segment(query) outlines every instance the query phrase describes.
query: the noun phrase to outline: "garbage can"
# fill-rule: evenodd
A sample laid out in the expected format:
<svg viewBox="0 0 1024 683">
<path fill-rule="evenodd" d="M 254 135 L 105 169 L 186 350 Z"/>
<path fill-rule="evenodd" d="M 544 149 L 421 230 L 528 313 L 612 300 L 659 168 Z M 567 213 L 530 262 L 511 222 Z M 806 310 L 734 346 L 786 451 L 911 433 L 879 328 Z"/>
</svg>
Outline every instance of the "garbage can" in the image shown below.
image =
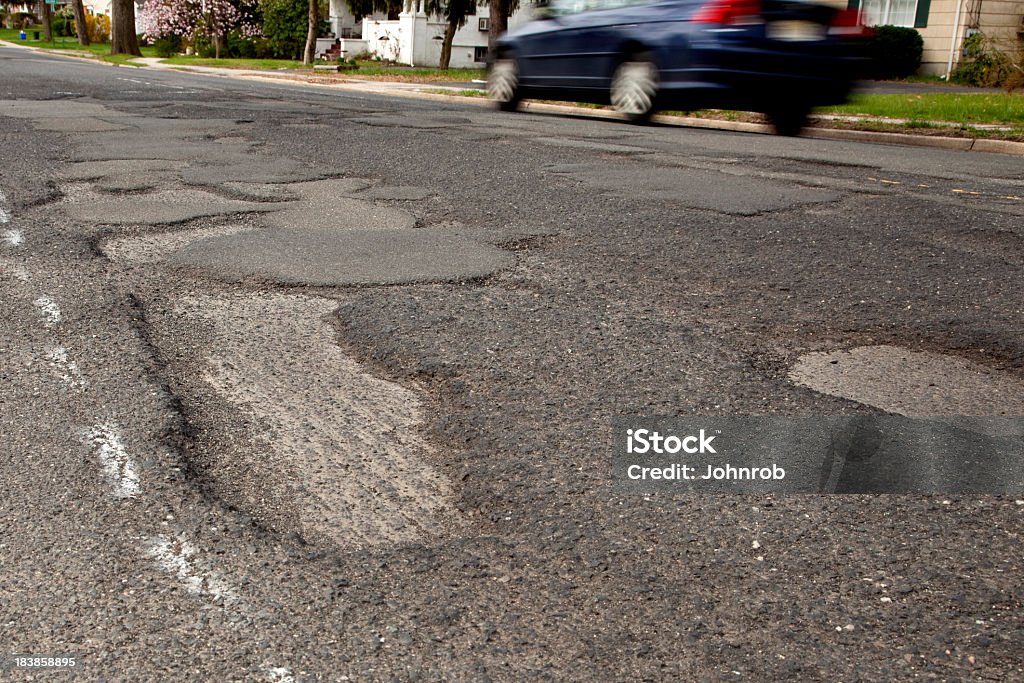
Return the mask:
<svg viewBox="0 0 1024 683">
<path fill-rule="evenodd" d="M 19 39 L 23 41 L 27 39 L 27 35 L 25 31 L 23 30 L 22 30 L 19 35 Z"/>
<path fill-rule="evenodd" d="M 33 40 L 35 41 L 39 41 L 40 39 L 40 32 L 38 31 L 33 31 Z"/>
</svg>

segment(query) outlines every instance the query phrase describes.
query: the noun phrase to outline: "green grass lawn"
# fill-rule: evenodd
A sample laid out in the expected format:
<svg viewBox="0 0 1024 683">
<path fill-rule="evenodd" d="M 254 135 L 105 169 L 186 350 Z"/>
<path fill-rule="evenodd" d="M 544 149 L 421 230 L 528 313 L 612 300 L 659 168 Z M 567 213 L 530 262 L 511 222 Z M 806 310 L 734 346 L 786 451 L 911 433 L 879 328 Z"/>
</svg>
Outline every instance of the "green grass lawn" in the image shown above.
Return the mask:
<svg viewBox="0 0 1024 683">
<path fill-rule="evenodd" d="M 353 77 L 385 77 L 392 80 L 401 80 L 420 81 L 424 80 L 458 82 L 468 82 L 474 80 L 482 80 L 486 78 L 486 69 L 451 68 L 447 70 L 425 67 L 385 66 L 378 62 L 370 61 L 360 61 L 358 70 L 346 72 Z"/>
<path fill-rule="evenodd" d="M 1019 126 L 1024 125 L 1024 94 L 992 93 L 924 93 L 920 94 L 871 94 L 857 95 L 848 104 L 818 109 L 820 113 L 848 115 L 859 115 L 920 121 L 944 121 L 967 124 L 1001 124 Z"/>
<path fill-rule="evenodd" d="M 132 56 L 110 54 L 111 47 L 109 43 L 94 43 L 87 46 L 81 46 L 74 37 L 61 37 L 55 36 L 52 42 L 42 40 L 42 27 L 35 27 L 26 30 L 27 40 L 21 40 L 17 29 L 0 29 L 0 40 L 5 40 L 17 44 L 47 49 L 65 50 L 84 53 L 93 57 L 114 63 L 123 64 L 130 63 Z M 145 47 L 141 49 L 143 56 L 156 56 L 152 47 Z M 40 34 L 40 41 L 33 40 L 33 35 L 37 29 Z"/>
<path fill-rule="evenodd" d="M 276 59 L 214 58 L 205 58 L 194 56 L 179 55 L 174 57 L 162 59 L 164 63 L 185 66 L 198 66 L 226 68 L 264 70 L 299 69 L 305 68 L 301 61 Z"/>
<path fill-rule="evenodd" d="M 358 69 L 340 72 L 348 77 L 417 82 L 430 81 L 442 81 L 459 82 L 485 78 L 485 69 L 453 69 L 445 70 L 423 67 L 388 66 L 375 61 L 360 61 Z M 180 55 L 162 60 L 166 63 L 181 66 L 195 66 L 263 70 L 294 70 L 309 69 L 299 60 L 226 58 L 218 59 Z"/>
</svg>

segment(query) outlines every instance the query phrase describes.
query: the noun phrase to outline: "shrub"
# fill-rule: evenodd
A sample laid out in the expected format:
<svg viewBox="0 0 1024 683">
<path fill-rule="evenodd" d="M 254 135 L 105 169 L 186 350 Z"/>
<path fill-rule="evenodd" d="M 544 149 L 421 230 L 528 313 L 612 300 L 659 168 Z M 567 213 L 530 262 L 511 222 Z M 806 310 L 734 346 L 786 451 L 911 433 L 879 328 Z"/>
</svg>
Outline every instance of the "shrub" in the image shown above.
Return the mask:
<svg viewBox="0 0 1024 683">
<path fill-rule="evenodd" d="M 988 87 L 1003 87 L 1010 91 L 1024 86 L 1024 47 L 1018 44 L 1017 49 L 1004 52 L 990 39 L 982 33 L 977 33 L 966 39 L 963 46 L 963 58 L 951 74 L 950 79 L 960 84 Z"/>
<path fill-rule="evenodd" d="M 307 16 L 308 4 L 305 0 L 262 0 L 264 34 L 267 38 L 274 58 L 293 59 L 301 59 L 305 45 L 308 22 Z"/>
<path fill-rule="evenodd" d="M 879 79 L 905 78 L 914 74 L 920 66 L 923 52 L 923 39 L 915 29 L 895 26 L 879 26 L 873 28 L 873 34 L 869 40 L 867 46 L 871 75 Z"/>
<path fill-rule="evenodd" d="M 216 55 L 216 50 L 211 38 L 207 35 L 201 33 L 197 33 L 193 36 L 192 43 L 194 54 L 202 58 L 214 58 Z"/>
<path fill-rule="evenodd" d="M 75 36 L 73 14 L 70 8 L 65 7 L 55 13 L 51 22 L 52 31 L 55 36 L 62 37 L 66 37 Z"/>
<path fill-rule="evenodd" d="M 238 30 L 230 32 L 227 38 L 227 54 L 231 57 L 247 58 L 249 59 L 257 57 L 257 49 L 255 40 L 252 38 L 243 37 Z"/>
<path fill-rule="evenodd" d="M 104 15 L 87 15 L 86 20 L 86 29 L 91 43 L 103 43 L 108 42 L 110 35 L 110 18 Z"/>
<path fill-rule="evenodd" d="M 182 40 L 180 36 L 164 36 L 154 40 L 154 48 L 157 56 L 163 58 L 168 58 L 176 55 L 182 50 Z"/>
<path fill-rule="evenodd" d="M 253 39 L 254 46 L 256 51 L 254 56 L 259 59 L 268 59 L 273 58 L 273 49 L 269 40 L 264 37 Z"/>
</svg>

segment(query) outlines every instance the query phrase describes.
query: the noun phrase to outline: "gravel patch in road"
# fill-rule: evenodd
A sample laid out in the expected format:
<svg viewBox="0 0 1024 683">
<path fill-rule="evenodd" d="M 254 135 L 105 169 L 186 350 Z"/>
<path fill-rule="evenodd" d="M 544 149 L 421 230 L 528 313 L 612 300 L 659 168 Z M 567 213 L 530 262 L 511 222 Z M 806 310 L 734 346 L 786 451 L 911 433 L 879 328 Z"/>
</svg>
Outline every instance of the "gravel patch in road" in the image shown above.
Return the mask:
<svg viewBox="0 0 1024 683">
<path fill-rule="evenodd" d="M 431 448 L 421 435 L 423 407 L 418 396 L 404 387 L 372 376 L 339 349 L 331 326 L 322 319 L 338 306 L 335 301 L 287 295 L 199 297 L 185 298 L 178 312 L 185 322 L 212 324 L 213 336 L 202 363 L 202 379 L 223 399 L 247 416 L 253 439 L 265 443 L 272 457 L 251 466 L 269 469 L 275 480 L 286 478 L 296 483 L 289 505 L 296 507 L 304 536 L 335 542 L 344 547 L 418 541 L 441 533 L 453 517 L 451 484 L 430 466 Z"/>
<path fill-rule="evenodd" d="M 105 256 L 114 261 L 142 263 L 160 262 L 173 252 L 197 241 L 213 237 L 229 236 L 252 231 L 253 227 L 242 225 L 227 225 L 202 229 L 172 232 L 139 236 L 114 238 L 103 244 L 101 248 Z"/>
</svg>

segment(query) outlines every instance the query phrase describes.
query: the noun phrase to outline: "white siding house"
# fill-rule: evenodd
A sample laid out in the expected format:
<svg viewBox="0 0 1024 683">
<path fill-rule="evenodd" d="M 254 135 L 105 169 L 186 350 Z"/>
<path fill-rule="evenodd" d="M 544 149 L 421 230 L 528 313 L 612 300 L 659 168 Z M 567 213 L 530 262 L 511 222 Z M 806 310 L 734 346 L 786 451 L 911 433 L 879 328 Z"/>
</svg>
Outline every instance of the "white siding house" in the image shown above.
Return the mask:
<svg viewBox="0 0 1024 683">
<path fill-rule="evenodd" d="M 1021 46 L 1024 39 L 1024 0 L 859 0 L 852 0 L 849 6 L 860 9 L 863 23 L 867 25 L 891 25 L 912 27 L 919 31 L 924 41 L 921 73 L 947 76 L 950 69 L 955 67 L 962 55 L 963 40 L 979 31 L 994 41 L 1001 49 L 1012 52 Z"/>
<path fill-rule="evenodd" d="M 422 9 L 422 2 L 416 1 L 394 21 L 379 15 L 364 18 L 358 26 L 344 0 L 330 0 L 330 18 L 332 30 L 341 40 L 345 56 L 353 56 L 364 51 L 379 58 L 413 66 L 438 66 L 446 24 L 443 17 L 427 15 Z M 481 67 L 485 64 L 488 39 L 489 5 L 477 5 L 476 14 L 469 17 L 466 24 L 454 35 L 450 62 L 450 67 Z M 509 18 L 509 29 L 532 18 L 533 5 L 527 0 L 521 0 L 521 8 Z"/>
</svg>

